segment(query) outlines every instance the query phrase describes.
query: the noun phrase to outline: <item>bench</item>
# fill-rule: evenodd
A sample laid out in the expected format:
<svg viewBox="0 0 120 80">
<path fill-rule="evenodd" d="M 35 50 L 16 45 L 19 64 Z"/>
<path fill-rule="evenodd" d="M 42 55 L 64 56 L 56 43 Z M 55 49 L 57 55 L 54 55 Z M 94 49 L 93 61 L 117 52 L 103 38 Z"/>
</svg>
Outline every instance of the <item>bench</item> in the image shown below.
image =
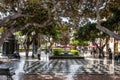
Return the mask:
<svg viewBox="0 0 120 80">
<path fill-rule="evenodd" d="M 11 69 L 13 68 L 0 68 L 0 75 L 4 75 L 7 76 L 7 80 L 13 80 L 12 77 L 15 73 L 11 72 Z"/>
<path fill-rule="evenodd" d="M 11 71 L 15 68 L 13 68 L 9 66 L 7 68 L 1 67 L 0 68 L 0 75 L 3 75 L 7 77 L 7 80 L 13 80 L 12 77 L 15 73 Z M 8 63 L 10 66 L 9 58 L 5 56 L 0 56 L 0 60 L 1 64 Z"/>
</svg>

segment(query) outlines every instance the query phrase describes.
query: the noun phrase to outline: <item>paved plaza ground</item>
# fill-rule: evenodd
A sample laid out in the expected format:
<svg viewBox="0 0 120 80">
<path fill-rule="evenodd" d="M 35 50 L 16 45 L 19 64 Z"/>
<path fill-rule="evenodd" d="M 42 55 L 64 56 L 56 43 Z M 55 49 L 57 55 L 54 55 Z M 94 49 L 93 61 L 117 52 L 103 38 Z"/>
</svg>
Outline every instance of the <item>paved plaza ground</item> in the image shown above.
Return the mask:
<svg viewBox="0 0 120 80">
<path fill-rule="evenodd" d="M 32 57 L 26 58 L 25 59 L 25 54 L 24 52 L 20 53 L 21 57 L 21 59 L 20 60 L 16 60 L 10 61 L 10 63 L 1 64 L 0 67 L 3 68 L 9 67 L 13 67 L 15 68 L 11 71 L 15 72 L 15 75 L 12 76 L 13 80 L 120 80 L 120 62 L 119 62 L 112 60 L 106 59 L 108 58 L 102 59 L 88 57 L 86 56 L 89 56 L 89 54 L 84 55 L 87 57 L 88 58 L 82 59 L 50 59 L 49 61 L 48 56 L 47 54 L 47 57 L 44 53 L 44 51 L 41 56 L 41 60 L 35 59 L 30 58 Z M 7 80 L 6 76 L 0 76 L 0 80 Z M 31 52 L 30 55 L 31 57 Z"/>
</svg>

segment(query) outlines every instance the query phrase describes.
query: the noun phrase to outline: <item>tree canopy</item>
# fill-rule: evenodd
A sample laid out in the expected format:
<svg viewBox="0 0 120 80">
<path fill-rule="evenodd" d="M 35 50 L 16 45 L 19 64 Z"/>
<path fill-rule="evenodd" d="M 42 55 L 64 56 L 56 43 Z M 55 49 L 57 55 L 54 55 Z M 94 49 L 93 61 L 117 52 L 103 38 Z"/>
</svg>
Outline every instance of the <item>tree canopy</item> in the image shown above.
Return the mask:
<svg viewBox="0 0 120 80">
<path fill-rule="evenodd" d="M 30 27 L 38 27 L 38 29 L 41 28 L 45 27 L 48 28 L 48 34 L 49 32 L 49 26 L 55 23 L 57 26 L 61 28 L 65 25 L 63 21 L 66 19 L 66 22 L 71 26 L 65 26 L 68 27 L 73 27 L 73 29 L 77 29 L 90 22 L 91 21 L 96 21 L 96 26 L 95 26 L 97 30 L 93 30 L 96 32 L 102 32 L 107 34 L 108 35 L 117 39 L 120 39 L 120 37 L 118 34 L 114 33 L 114 30 L 119 30 L 120 22 L 120 1 L 118 0 L 1 0 L 0 3 L 0 28 L 4 28 L 4 30 L 1 36 L 0 41 L 0 45 L 2 44 L 5 39 L 9 36 L 9 33 L 14 33 L 14 32 L 26 29 L 30 29 Z M 107 22 L 102 22 L 103 18 L 107 20 Z M 90 34 L 96 36 L 98 35 L 96 34 L 92 34 L 95 32 L 91 32 Z M 81 30 L 84 34 L 84 30 L 88 30 L 87 29 L 83 29 Z M 112 27 L 111 24 L 114 24 Z M 91 28 L 92 29 L 95 29 L 93 28 L 95 27 Z M 87 27 L 82 27 L 85 28 Z"/>
</svg>

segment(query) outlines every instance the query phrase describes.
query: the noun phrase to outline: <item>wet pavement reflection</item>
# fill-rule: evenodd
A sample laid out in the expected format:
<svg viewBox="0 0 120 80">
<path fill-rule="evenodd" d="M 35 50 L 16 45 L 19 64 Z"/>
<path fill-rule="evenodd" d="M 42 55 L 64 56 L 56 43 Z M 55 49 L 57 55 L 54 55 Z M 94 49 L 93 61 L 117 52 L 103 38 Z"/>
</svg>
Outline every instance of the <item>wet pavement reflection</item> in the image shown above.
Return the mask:
<svg viewBox="0 0 120 80">
<path fill-rule="evenodd" d="M 36 79 L 40 80 L 41 77 L 41 79 L 41 80 L 45 80 L 46 79 L 42 79 L 42 77 L 44 76 L 50 80 L 53 80 L 53 75 L 54 77 L 55 78 L 57 78 L 54 76 L 62 76 L 63 78 L 59 80 L 78 80 L 74 78 L 76 77 L 74 76 L 82 75 L 80 76 L 88 74 L 86 75 L 89 75 L 93 74 L 97 75 L 101 74 L 106 75 L 104 74 L 109 75 L 119 75 L 120 73 L 120 62 L 117 62 L 113 60 L 109 60 L 105 58 L 106 59 L 95 59 L 91 58 L 79 59 L 53 59 L 49 60 L 48 58 L 46 59 L 45 53 L 42 57 L 41 55 L 41 60 L 29 58 L 22 57 L 22 58 L 17 60 L 13 60 L 8 63 L 0 64 L 0 68 L 11 67 L 15 68 L 14 69 L 15 75 L 11 76 L 13 77 L 13 80 L 29 80 L 29 79 L 25 79 L 27 78 L 31 78 L 30 79 L 31 80 L 38 80 Z M 0 80 L 6 80 L 6 77 L 1 75 Z M 37 76 L 38 75 L 40 76 Z M 35 77 L 32 77 L 33 76 Z M 57 79 L 54 79 L 55 80 Z"/>
</svg>

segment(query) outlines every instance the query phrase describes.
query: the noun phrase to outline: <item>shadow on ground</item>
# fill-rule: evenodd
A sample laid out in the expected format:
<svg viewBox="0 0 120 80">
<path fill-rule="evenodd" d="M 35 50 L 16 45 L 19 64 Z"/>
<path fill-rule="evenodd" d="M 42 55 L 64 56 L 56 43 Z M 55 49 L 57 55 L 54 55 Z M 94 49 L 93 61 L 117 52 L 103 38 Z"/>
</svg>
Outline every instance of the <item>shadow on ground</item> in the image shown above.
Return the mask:
<svg viewBox="0 0 120 80">
<path fill-rule="evenodd" d="M 76 75 L 72 76 L 70 74 L 68 78 L 68 75 L 25 75 L 25 76 L 20 79 L 23 80 L 120 80 L 120 75 Z M 70 78 L 70 76 L 71 76 L 71 77 Z"/>
</svg>

